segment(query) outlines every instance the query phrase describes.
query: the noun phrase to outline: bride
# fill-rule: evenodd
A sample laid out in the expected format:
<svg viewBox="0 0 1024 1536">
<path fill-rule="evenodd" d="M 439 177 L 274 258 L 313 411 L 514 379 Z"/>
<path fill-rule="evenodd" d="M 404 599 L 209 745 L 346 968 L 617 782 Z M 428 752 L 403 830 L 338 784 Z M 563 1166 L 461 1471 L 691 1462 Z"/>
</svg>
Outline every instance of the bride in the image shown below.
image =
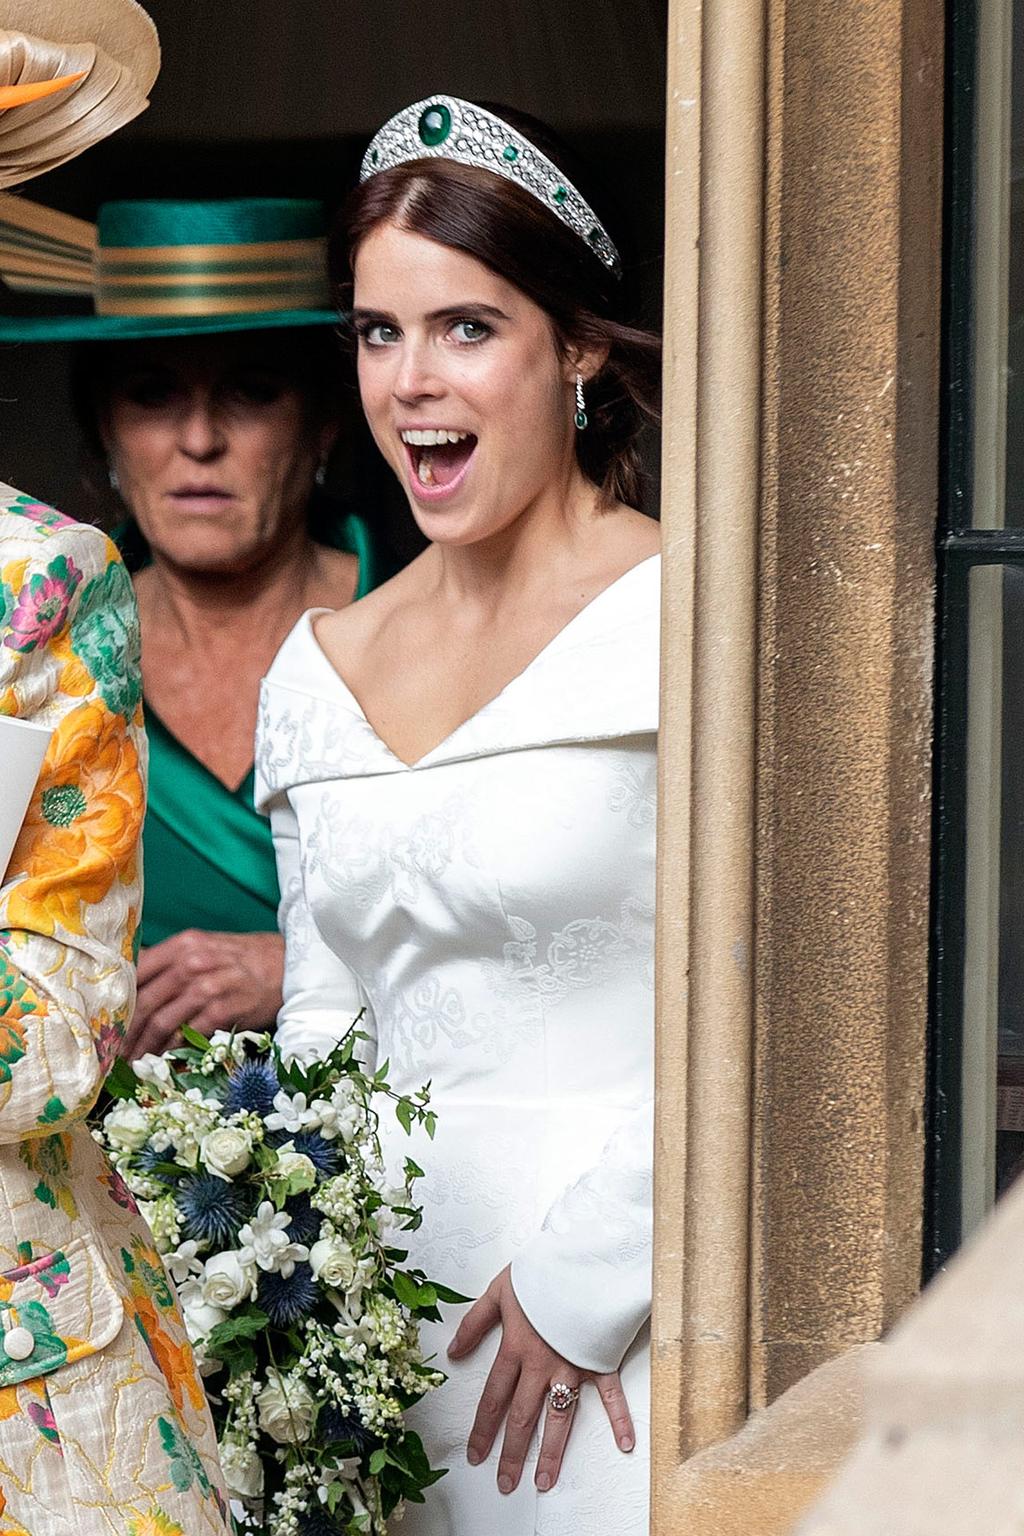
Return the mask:
<svg viewBox="0 0 1024 1536">
<path fill-rule="evenodd" d="M 359 1009 L 398 1090 L 431 1081 L 438 1137 L 424 1149 L 385 1127 L 396 1166 L 408 1150 L 425 1166 L 423 1228 L 408 1237 L 414 1262 L 477 1300 L 459 1320 L 425 1328 L 427 1351 L 447 1352 L 448 1382 L 413 1419 L 433 1460 L 452 1469 L 404 1523 L 409 1536 L 590 1536 L 647 1531 L 655 760 L 658 691 L 659 527 L 638 511 L 637 433 L 657 391 L 658 340 L 619 320 L 619 257 L 602 221 L 568 177 L 564 156 L 540 125 L 439 96 L 398 113 L 371 142 L 344 226 L 362 404 L 377 444 L 403 485 L 428 547 L 403 573 L 345 611 L 310 611 L 291 633 L 264 684 L 257 748 L 258 799 L 272 819 L 283 897 L 287 981 L 278 1037 L 284 1051 L 305 1057 L 328 1051 Z"/>
</svg>

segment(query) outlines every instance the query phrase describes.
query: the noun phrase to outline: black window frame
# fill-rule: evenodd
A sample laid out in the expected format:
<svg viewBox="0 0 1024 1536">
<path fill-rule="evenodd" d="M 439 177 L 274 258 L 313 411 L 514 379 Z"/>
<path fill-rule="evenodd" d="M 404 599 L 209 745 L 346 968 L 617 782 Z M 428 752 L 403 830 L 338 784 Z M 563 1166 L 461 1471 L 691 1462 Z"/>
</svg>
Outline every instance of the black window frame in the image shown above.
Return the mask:
<svg viewBox="0 0 1024 1536">
<path fill-rule="evenodd" d="M 964 996 L 966 943 L 968 629 L 970 572 L 988 564 L 1024 569 L 1024 527 L 973 528 L 973 385 L 976 134 L 977 0 L 949 0 L 947 15 L 940 461 L 936 591 L 937 597 L 932 907 L 927 1074 L 923 1276 L 926 1282 L 958 1248 L 964 1236 L 962 1205 Z"/>
</svg>

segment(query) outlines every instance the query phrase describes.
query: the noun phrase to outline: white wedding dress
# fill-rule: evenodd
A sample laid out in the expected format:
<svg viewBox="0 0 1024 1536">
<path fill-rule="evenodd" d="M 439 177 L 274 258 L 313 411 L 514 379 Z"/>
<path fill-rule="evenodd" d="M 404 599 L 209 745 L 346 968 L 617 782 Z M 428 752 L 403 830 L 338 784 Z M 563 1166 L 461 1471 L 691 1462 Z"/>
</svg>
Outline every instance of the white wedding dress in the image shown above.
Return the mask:
<svg viewBox="0 0 1024 1536">
<path fill-rule="evenodd" d="M 648 1530 L 649 1410 L 648 1328 L 650 1297 L 656 754 L 660 559 L 653 556 L 631 569 L 587 605 L 499 695 L 413 766 L 404 765 L 381 741 L 315 639 L 309 614 L 292 631 L 264 684 L 257 740 L 257 803 L 271 815 L 279 866 L 288 963 L 278 1038 L 284 1050 L 305 1056 L 327 1052 L 362 1006 L 395 1088 L 412 1091 L 430 1079 L 439 1122 L 435 1141 L 409 1140 L 395 1123 L 382 1128 L 396 1168 L 408 1151 L 427 1172 L 415 1188 L 426 1215 L 410 1241 L 411 1261 L 440 1281 L 475 1297 L 511 1259 L 515 1294 L 537 1331 L 567 1360 L 601 1372 L 619 1367 L 637 1428 L 636 1451 L 620 1452 L 594 1388 L 583 1389 L 559 1484 L 543 1495 L 534 1488 L 532 1460 L 514 1494 L 501 1496 L 495 1482 L 500 1438 L 487 1464 L 469 1467 L 464 1447 L 499 1336 L 496 1332 L 409 1416 L 433 1462 L 451 1469 L 399 1527 L 405 1536 L 636 1536 Z M 464 1308 L 445 1308 L 445 1323 L 424 1328 L 424 1345 L 440 1359 Z"/>
</svg>

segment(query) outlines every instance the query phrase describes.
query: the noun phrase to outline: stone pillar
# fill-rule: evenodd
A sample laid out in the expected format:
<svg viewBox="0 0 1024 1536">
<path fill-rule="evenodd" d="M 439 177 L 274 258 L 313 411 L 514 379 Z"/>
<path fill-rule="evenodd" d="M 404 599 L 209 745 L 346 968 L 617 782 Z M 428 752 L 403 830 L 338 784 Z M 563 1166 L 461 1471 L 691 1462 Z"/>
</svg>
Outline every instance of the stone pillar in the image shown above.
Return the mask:
<svg viewBox="0 0 1024 1536">
<path fill-rule="evenodd" d="M 926 1010 L 933 564 L 937 466 L 943 7 L 933 0 L 765 0 L 673 0 L 670 17 L 665 475 L 665 668 L 662 773 L 654 1365 L 654 1531 L 716 1536 L 723 1527 L 691 1456 L 738 1430 L 745 1416 L 848 1347 L 877 1337 L 915 1294 L 920 1271 L 923 1072 Z M 818 1459 L 801 1485 L 804 1504 L 829 1469 Z M 742 645 L 756 648 L 756 679 L 744 672 Z M 768 1533 L 763 1509 L 750 1533 Z"/>
<path fill-rule="evenodd" d="M 758 737 L 758 926 L 750 1400 L 760 1406 L 845 1347 L 879 1336 L 919 1287 L 929 884 L 932 626 L 937 480 L 943 7 L 935 0 L 849 0 L 823 8 L 812 0 L 773 0 L 768 81 L 767 293 Z"/>
</svg>

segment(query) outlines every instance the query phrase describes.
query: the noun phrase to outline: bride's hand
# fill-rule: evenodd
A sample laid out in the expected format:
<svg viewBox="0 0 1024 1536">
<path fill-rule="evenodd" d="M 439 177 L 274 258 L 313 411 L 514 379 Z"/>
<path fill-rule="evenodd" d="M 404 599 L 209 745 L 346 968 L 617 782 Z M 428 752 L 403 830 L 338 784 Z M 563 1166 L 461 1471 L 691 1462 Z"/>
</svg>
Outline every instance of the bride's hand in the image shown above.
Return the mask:
<svg viewBox="0 0 1024 1536">
<path fill-rule="evenodd" d="M 548 1407 L 534 1481 L 538 1489 L 545 1492 L 557 1482 L 575 1411 L 574 1407 L 559 1411 L 548 1404 L 548 1392 L 559 1381 L 577 1389 L 591 1381 L 600 1393 L 619 1449 L 627 1453 L 635 1447 L 635 1431 L 618 1373 L 603 1375 L 578 1369 L 547 1345 L 530 1323 L 516 1299 L 508 1267 L 501 1272 L 464 1317 L 448 1349 L 449 1359 L 460 1359 L 470 1354 L 497 1325 L 502 1327 L 502 1340 L 479 1403 L 468 1444 L 467 1459 L 475 1466 L 488 1456 L 504 1419 L 507 1425 L 496 1478 L 500 1492 L 508 1494 L 518 1485 L 531 1440 L 542 1411 Z"/>
</svg>

